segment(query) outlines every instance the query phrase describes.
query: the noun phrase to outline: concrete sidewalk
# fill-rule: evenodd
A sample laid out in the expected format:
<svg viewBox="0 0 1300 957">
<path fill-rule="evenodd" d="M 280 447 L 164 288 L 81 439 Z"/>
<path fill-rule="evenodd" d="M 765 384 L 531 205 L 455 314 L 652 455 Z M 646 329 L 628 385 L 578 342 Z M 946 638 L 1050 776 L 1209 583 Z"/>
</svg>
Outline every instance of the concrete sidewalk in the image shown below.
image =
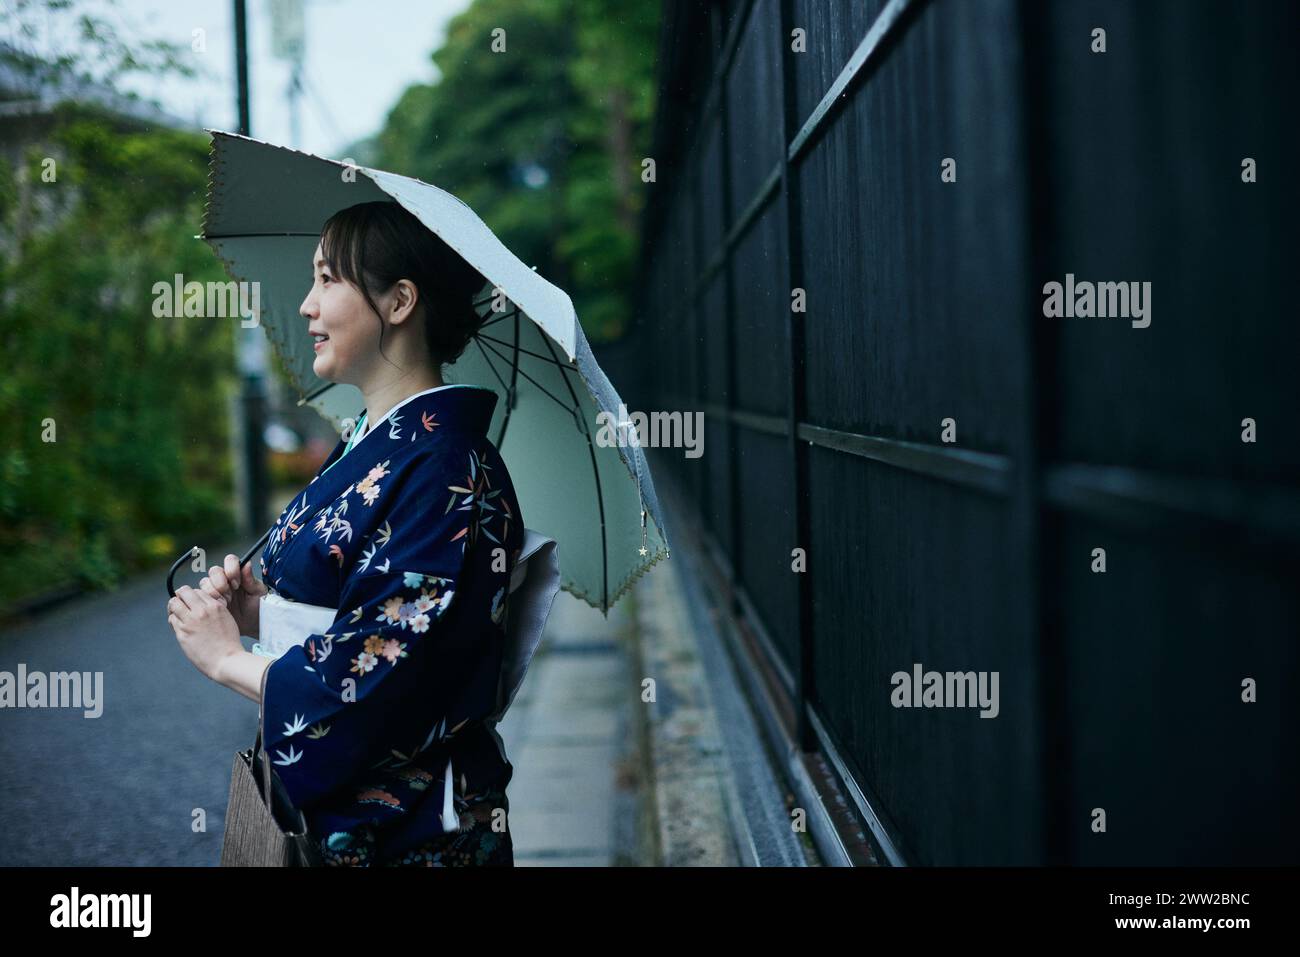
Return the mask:
<svg viewBox="0 0 1300 957">
<path fill-rule="evenodd" d="M 563 591 L 557 596 L 540 649 L 513 706 L 499 728 L 515 773 L 508 790 L 516 866 L 802 866 L 819 864 L 810 842 L 791 833 L 788 789 L 779 782 L 698 582 L 690 578 L 697 569 L 682 541 L 671 557 L 650 569 L 605 617 Z"/>
<path fill-rule="evenodd" d="M 517 866 L 608 866 L 637 863 L 632 830 L 636 822 L 635 789 L 622 768 L 636 748 L 630 731 L 632 678 L 627 651 L 631 620 L 627 601 L 620 602 L 608 617 L 563 591 L 555 599 L 542 643 L 516 698 L 499 729 L 515 773 L 507 791 L 510 804 L 509 823 Z"/>
</svg>

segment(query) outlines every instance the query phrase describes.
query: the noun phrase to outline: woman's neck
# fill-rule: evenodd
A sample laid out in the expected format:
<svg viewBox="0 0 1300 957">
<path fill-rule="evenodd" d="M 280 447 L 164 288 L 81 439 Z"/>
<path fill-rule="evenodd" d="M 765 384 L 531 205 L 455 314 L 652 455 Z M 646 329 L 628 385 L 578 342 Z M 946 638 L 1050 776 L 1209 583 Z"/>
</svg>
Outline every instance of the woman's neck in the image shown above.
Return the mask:
<svg viewBox="0 0 1300 957">
<path fill-rule="evenodd" d="M 404 378 L 370 391 L 362 390 L 366 403 L 366 413 L 367 431 L 379 423 L 389 410 L 411 396 L 446 384 L 436 372 L 423 375 Z"/>
</svg>

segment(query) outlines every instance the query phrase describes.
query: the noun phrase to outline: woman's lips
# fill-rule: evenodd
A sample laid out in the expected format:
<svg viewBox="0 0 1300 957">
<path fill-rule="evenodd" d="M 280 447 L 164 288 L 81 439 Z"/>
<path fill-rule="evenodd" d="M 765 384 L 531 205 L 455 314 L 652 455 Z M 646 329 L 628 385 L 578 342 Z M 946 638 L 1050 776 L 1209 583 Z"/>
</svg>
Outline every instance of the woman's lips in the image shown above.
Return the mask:
<svg viewBox="0 0 1300 957">
<path fill-rule="evenodd" d="M 328 339 L 324 340 L 314 342 L 314 351 L 319 351 Z"/>
</svg>

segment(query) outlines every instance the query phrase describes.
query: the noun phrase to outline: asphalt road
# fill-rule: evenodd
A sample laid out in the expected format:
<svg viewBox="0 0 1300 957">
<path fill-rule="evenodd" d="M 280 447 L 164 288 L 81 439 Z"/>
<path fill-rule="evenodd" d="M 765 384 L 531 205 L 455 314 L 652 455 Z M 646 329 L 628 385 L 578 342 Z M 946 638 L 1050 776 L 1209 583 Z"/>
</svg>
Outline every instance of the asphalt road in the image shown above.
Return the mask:
<svg viewBox="0 0 1300 957">
<path fill-rule="evenodd" d="M 82 708 L 0 707 L 0 865 L 164 866 L 214 866 L 218 863 L 234 752 L 251 745 L 256 735 L 257 707 L 252 701 L 203 677 L 185 658 L 166 619 L 165 569 L 133 580 L 115 592 L 83 595 L 0 633 L 0 671 L 17 675 L 20 662 L 29 672 L 102 672 L 101 715 L 89 719 Z"/>
<path fill-rule="evenodd" d="M 203 677 L 185 658 L 166 619 L 165 567 L 112 591 L 85 595 L 0 631 L 0 672 L 82 672 L 102 672 L 102 714 L 87 719 L 82 708 L 0 708 L 0 866 L 217 866 L 234 753 L 253 744 L 257 721 L 257 704 Z M 636 802 L 621 799 L 617 783 L 623 753 L 637 744 L 628 734 L 626 709 L 637 700 L 638 685 L 619 677 L 626 666 L 623 642 L 613 640 L 628 624 L 625 603 L 605 617 L 563 592 L 556 599 L 542 646 L 516 701 L 499 728 L 515 773 L 510 785 L 510 821 L 517 866 L 609 866 L 621 854 L 621 863 L 635 863 L 636 848 L 616 848 Z M 209 563 L 246 545 L 209 550 Z M 196 809 L 204 811 L 204 830 L 196 829 Z"/>
</svg>

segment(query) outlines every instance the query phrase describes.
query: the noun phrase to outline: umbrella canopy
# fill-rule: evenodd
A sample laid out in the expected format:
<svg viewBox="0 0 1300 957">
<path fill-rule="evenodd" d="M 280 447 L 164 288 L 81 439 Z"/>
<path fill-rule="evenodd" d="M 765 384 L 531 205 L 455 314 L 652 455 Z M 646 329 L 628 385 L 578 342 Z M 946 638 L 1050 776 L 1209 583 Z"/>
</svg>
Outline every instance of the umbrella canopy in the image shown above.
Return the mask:
<svg viewBox="0 0 1300 957">
<path fill-rule="evenodd" d="M 224 131 L 207 130 L 212 135 L 208 191 L 201 237 L 210 244 L 236 281 L 259 282 L 260 323 L 304 399 L 342 431 L 366 405 L 358 388 L 322 380 L 313 373 L 314 351 L 298 310 L 309 288 L 308 269 L 324 223 L 335 211 L 364 201 L 397 201 L 488 280 L 476 303 L 484 322 L 463 355 L 447 369 L 444 380 L 496 389 L 499 399 L 489 433 L 508 466 L 527 526 L 557 541 L 562 588 L 606 613 L 635 579 L 669 553 L 666 533 L 643 449 L 629 441 L 602 445 L 596 441 L 601 411 L 617 422 L 623 402 L 595 360 L 568 295 L 520 261 L 464 202 L 437 186 L 390 172 L 347 164 Z"/>
</svg>

